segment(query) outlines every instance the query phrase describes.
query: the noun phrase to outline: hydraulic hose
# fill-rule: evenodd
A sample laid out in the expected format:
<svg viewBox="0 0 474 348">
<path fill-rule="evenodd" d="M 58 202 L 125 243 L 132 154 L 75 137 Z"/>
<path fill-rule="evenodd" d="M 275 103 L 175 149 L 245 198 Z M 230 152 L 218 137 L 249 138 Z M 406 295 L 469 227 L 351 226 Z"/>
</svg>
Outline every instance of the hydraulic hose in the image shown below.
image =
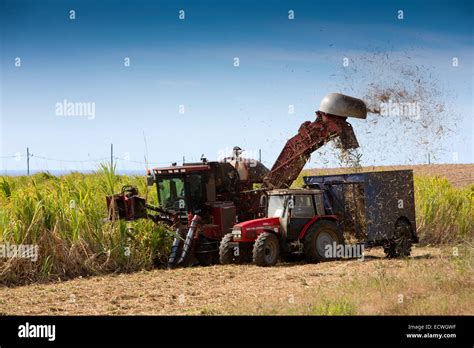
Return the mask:
<svg viewBox="0 0 474 348">
<path fill-rule="evenodd" d="M 183 248 L 180 259 L 179 258 L 178 264 L 179 264 L 183 263 L 186 259 L 191 248 L 193 242 L 193 238 L 199 224 L 202 218 L 198 215 L 194 215 L 191 222 L 186 238 L 184 242 Z"/>
<path fill-rule="evenodd" d="M 171 246 L 171 251 L 168 262 L 168 268 L 171 268 L 175 266 L 180 242 L 179 229 L 180 228 L 176 229 L 176 235 L 173 241 L 172 248 Z"/>
</svg>

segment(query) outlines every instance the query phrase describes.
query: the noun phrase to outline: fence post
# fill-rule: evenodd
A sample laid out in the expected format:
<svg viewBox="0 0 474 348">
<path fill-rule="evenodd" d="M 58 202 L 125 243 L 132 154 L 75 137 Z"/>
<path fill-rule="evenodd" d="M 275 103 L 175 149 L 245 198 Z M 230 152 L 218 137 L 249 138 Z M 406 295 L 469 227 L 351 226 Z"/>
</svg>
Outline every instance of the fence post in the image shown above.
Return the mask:
<svg viewBox="0 0 474 348">
<path fill-rule="evenodd" d="M 30 174 L 30 166 L 29 162 L 30 156 L 29 151 L 29 147 L 27 147 L 27 176 L 31 175 Z"/>
</svg>

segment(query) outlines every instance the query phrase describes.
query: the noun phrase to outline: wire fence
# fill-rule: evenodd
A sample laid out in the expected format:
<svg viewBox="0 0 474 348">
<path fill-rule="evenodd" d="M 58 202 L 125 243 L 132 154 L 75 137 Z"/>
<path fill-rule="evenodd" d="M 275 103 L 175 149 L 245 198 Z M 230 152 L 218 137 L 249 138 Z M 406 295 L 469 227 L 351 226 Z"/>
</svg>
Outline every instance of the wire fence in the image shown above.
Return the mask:
<svg viewBox="0 0 474 348">
<path fill-rule="evenodd" d="M 29 152 L 31 153 L 16 153 L 13 155 L 6 155 L 0 156 L 4 168 L 4 172 L 24 172 L 28 174 L 31 172 L 50 171 L 59 171 L 63 172 L 72 171 L 89 171 L 98 169 L 101 164 L 114 165 L 118 171 L 128 171 L 143 170 L 155 166 L 165 166 L 174 163 L 179 163 L 182 161 L 173 161 L 161 162 L 131 159 L 132 158 L 114 156 L 83 159 L 77 159 L 55 158 Z M 10 170 L 5 168 L 12 168 Z"/>
<path fill-rule="evenodd" d="M 72 171 L 92 171 L 98 169 L 101 164 L 112 165 L 116 166 L 117 171 L 135 171 L 147 169 L 156 166 L 164 166 L 181 163 L 185 164 L 185 157 L 179 160 L 158 162 L 154 161 L 141 160 L 132 159 L 128 156 L 121 157 L 115 156 L 112 152 L 110 157 L 103 157 L 83 159 L 73 159 L 55 158 L 31 152 L 28 149 L 26 153 L 22 153 L 18 152 L 12 155 L 8 155 L 0 156 L 0 159 L 3 164 L 8 163 L 12 160 L 19 163 L 8 167 L 15 168 L 11 170 L 3 169 L 3 172 L 24 172 L 29 175 L 30 172 L 53 171 L 69 172 Z M 267 165 L 266 161 L 261 162 Z"/>
</svg>

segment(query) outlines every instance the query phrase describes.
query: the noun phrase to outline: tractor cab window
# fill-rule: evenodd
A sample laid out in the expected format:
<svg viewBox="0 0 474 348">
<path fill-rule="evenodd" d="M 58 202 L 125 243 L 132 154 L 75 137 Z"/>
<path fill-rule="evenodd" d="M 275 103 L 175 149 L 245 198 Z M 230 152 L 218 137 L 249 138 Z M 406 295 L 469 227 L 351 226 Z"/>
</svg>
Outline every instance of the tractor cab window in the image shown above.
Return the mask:
<svg viewBox="0 0 474 348">
<path fill-rule="evenodd" d="M 286 204 L 288 200 L 289 196 L 277 195 L 270 195 L 268 199 L 268 212 L 267 216 L 270 217 L 279 217 L 281 218 L 285 216 L 286 210 Z"/>
<path fill-rule="evenodd" d="M 295 195 L 293 199 L 294 201 L 294 206 L 291 213 L 291 216 L 295 218 L 310 218 L 314 217 L 314 210 L 312 196 L 310 195 Z"/>
<path fill-rule="evenodd" d="M 323 194 L 321 193 L 319 194 L 315 194 L 314 197 L 315 202 L 316 206 L 317 215 L 325 215 L 325 211 Z"/>
<path fill-rule="evenodd" d="M 174 178 L 164 178 L 158 180 L 159 202 L 161 207 L 166 209 L 179 210 L 186 209 L 185 191 L 184 180 L 178 176 Z"/>
</svg>

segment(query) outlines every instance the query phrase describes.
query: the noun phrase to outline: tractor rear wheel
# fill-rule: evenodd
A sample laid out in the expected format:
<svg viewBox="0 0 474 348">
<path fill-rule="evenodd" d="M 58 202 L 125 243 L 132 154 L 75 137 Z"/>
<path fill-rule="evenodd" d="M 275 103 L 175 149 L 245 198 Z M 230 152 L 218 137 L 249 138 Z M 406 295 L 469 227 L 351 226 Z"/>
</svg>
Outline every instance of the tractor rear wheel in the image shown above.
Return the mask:
<svg viewBox="0 0 474 348">
<path fill-rule="evenodd" d="M 387 257 L 388 258 L 392 258 L 407 257 L 411 254 L 412 240 L 412 231 L 411 226 L 406 220 L 400 220 L 396 223 L 394 235 L 394 238 L 388 242 L 384 247 L 384 251 Z"/>
<path fill-rule="evenodd" d="M 274 233 L 265 232 L 260 234 L 255 243 L 253 249 L 253 262 L 260 266 L 272 266 L 276 264 L 278 260 L 279 256 L 280 248 L 278 238 Z"/>
<path fill-rule="evenodd" d="M 304 248 L 304 253 L 307 261 L 312 263 L 333 260 L 336 258 L 326 256 L 327 245 L 331 245 L 331 247 L 336 243 L 335 245 L 344 244 L 344 238 L 335 221 L 321 220 L 312 225 L 307 232 L 304 238 L 303 244 Z M 336 253 L 336 250 L 332 251 Z"/>
</svg>

